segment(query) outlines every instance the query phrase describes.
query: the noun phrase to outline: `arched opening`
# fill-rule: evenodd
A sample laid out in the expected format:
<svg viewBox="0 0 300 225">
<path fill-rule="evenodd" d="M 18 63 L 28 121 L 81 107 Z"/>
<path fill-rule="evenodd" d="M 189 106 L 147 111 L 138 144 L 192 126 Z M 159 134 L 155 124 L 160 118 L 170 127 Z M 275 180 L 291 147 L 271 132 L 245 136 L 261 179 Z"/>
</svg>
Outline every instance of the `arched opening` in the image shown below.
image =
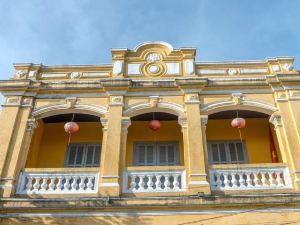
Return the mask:
<svg viewBox="0 0 300 225">
<path fill-rule="evenodd" d="M 261 112 L 246 110 L 229 110 L 225 111 L 209 114 L 206 132 L 208 156 L 209 164 L 249 164 L 268 163 L 281 162 L 281 155 L 273 125 L 269 123 L 269 115 Z M 241 137 L 237 128 L 233 128 L 231 125 L 231 120 L 238 116 L 246 119 L 246 128 L 240 129 L 241 133 Z"/>
<path fill-rule="evenodd" d="M 183 140 L 180 126 L 178 123 L 178 117 L 175 115 L 163 112 L 149 112 L 142 114 L 136 115 L 131 118 L 131 125 L 128 130 L 126 153 L 126 162 L 125 164 L 127 167 L 132 166 L 176 166 L 184 164 L 183 153 Z M 152 119 L 159 120 L 161 124 L 161 128 L 156 131 L 151 130 L 148 125 Z"/>
<path fill-rule="evenodd" d="M 31 143 L 26 163 L 26 168 L 52 168 L 75 167 L 99 167 L 100 163 L 102 138 L 102 127 L 100 121 L 100 117 L 94 115 L 77 113 L 67 113 L 65 114 L 54 115 L 39 119 L 38 122 L 39 126 L 35 131 Z M 64 123 L 71 121 L 74 115 L 74 120 L 79 126 L 79 131 L 71 136 L 71 141 L 68 145 L 68 133 L 65 132 L 64 127 Z"/>
</svg>

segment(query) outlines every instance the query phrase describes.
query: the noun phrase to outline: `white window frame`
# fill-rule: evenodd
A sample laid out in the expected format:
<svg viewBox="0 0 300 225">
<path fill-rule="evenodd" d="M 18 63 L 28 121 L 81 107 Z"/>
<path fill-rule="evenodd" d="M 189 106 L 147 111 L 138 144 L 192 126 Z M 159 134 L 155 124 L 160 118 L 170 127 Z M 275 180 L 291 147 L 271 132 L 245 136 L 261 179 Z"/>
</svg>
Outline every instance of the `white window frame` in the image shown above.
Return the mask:
<svg viewBox="0 0 300 225">
<path fill-rule="evenodd" d="M 229 140 L 225 141 L 208 141 L 207 145 L 208 147 L 208 156 L 209 164 L 243 164 L 248 163 L 248 159 L 247 148 L 245 141 L 235 140 Z M 223 144 L 224 144 L 225 148 L 226 161 L 213 161 L 212 146 L 212 144 L 218 144 L 216 145 Z M 236 150 L 236 145 L 237 143 L 241 143 L 242 144 L 242 148 L 244 160 L 231 161 L 230 151 L 229 146 L 229 144 L 235 144 L 235 148 Z M 220 159 L 220 154 L 219 157 Z"/>
<path fill-rule="evenodd" d="M 136 166 L 173 166 L 178 165 L 180 164 L 180 160 L 179 143 L 177 142 L 135 142 L 134 145 L 134 156 L 133 165 Z M 159 155 L 159 146 L 167 146 L 169 145 L 173 146 L 174 150 L 174 162 L 168 162 L 168 150 L 166 154 L 166 158 L 167 162 L 165 163 L 160 163 Z M 139 163 L 139 154 L 140 154 L 139 150 L 139 146 L 152 146 L 153 148 L 153 163 L 148 163 L 147 161 L 147 157 L 145 157 L 145 163 Z"/>
<path fill-rule="evenodd" d="M 101 158 L 101 144 L 97 143 L 71 143 L 73 144 L 69 144 L 69 145 L 67 148 L 64 165 L 65 167 L 72 168 L 91 167 L 98 167 L 100 166 Z M 90 164 L 87 164 L 87 159 L 88 147 L 90 146 L 99 146 L 100 150 L 99 155 L 99 164 L 94 163 Z M 83 154 L 81 162 L 81 164 L 76 164 L 78 149 L 81 145 L 83 148 Z M 73 146 L 75 146 L 77 147 L 75 155 L 74 163 L 72 164 L 69 163 L 71 150 L 70 151 Z M 93 156 L 93 160 L 95 156 L 95 151 L 94 149 Z"/>
</svg>

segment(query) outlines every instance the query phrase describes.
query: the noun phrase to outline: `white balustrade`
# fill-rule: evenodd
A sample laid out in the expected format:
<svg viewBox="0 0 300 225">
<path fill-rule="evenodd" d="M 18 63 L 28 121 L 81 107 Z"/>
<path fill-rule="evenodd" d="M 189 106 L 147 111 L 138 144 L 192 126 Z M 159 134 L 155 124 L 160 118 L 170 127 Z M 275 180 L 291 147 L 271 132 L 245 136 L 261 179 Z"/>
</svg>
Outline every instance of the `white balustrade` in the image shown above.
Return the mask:
<svg viewBox="0 0 300 225">
<path fill-rule="evenodd" d="M 289 171 L 287 167 L 272 167 L 268 168 L 242 168 L 228 169 L 224 168 L 216 169 L 209 169 L 211 188 L 213 190 L 248 190 L 271 189 L 282 189 L 291 188 L 291 181 Z"/>
<path fill-rule="evenodd" d="M 150 192 L 174 192 L 185 191 L 186 180 L 185 177 L 185 171 L 181 170 L 177 171 L 128 171 L 124 172 L 123 179 L 123 193 Z"/>
<path fill-rule="evenodd" d="M 60 173 L 56 172 L 52 173 L 23 172 L 20 176 L 17 190 L 17 194 L 76 194 L 81 193 L 85 194 L 90 193 L 97 193 L 98 187 L 99 174 L 94 172 L 64 172 Z"/>
</svg>

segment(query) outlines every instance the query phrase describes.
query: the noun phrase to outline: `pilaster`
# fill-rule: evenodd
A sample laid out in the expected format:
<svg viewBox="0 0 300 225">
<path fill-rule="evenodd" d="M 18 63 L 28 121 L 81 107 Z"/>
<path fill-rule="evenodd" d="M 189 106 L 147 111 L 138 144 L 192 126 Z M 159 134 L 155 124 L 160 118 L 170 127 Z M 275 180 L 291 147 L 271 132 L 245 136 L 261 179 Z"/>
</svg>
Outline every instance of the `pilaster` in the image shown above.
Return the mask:
<svg viewBox="0 0 300 225">
<path fill-rule="evenodd" d="M 291 124 L 287 124 L 289 119 L 285 115 L 284 119 L 278 112 L 273 114 L 272 114 L 269 120 L 273 125 L 275 131 L 279 146 L 282 159 L 283 162 L 288 164 L 289 169 L 290 169 L 292 181 L 295 185 L 295 189 L 299 189 L 300 177 L 300 156 L 298 151 L 299 149 L 295 140 L 294 134 L 292 134 L 293 130 Z"/>
<path fill-rule="evenodd" d="M 182 127 L 184 146 L 185 163 L 187 175 L 187 182 L 188 190 L 189 194 L 195 194 L 199 192 L 210 193 L 210 187 L 208 181 L 206 166 L 206 155 L 205 150 L 206 143 L 205 133 L 202 132 L 200 109 L 199 104 L 200 104 L 199 97 L 198 93 L 190 93 L 185 95 L 185 100 L 186 118 L 180 118 L 180 123 Z"/>
<path fill-rule="evenodd" d="M 122 134 L 122 122 L 123 100 L 123 96 L 110 96 L 110 100 L 108 117 L 101 120 L 103 127 L 103 137 L 100 170 L 100 178 L 99 191 L 100 195 L 105 196 L 119 196 L 121 188 L 120 171 L 121 150 Z"/>
<path fill-rule="evenodd" d="M 3 111 L 0 119 L 1 125 L 5 128 L 1 131 L 0 135 L 1 157 L 0 162 L 1 176 L 1 180 L 2 193 L 4 197 L 8 197 L 14 194 L 15 188 L 19 174 L 21 170 L 24 166 L 26 161 L 29 148 L 33 132 L 37 125 L 35 120 L 29 119 L 31 109 L 33 100 L 32 98 L 17 96 L 18 97 L 11 97 L 7 98 L 3 107 Z"/>
</svg>

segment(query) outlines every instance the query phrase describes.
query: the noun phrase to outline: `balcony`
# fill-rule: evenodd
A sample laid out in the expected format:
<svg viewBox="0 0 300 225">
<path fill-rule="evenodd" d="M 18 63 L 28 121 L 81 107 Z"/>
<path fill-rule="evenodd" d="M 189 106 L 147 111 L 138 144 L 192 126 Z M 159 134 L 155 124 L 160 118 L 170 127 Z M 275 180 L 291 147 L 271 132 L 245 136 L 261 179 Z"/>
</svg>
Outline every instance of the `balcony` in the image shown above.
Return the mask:
<svg viewBox="0 0 300 225">
<path fill-rule="evenodd" d="M 255 190 L 279 190 L 292 188 L 290 176 L 288 168 L 285 164 L 281 163 L 274 164 L 254 164 L 232 165 L 216 165 L 212 166 L 209 170 L 210 182 L 212 191 L 227 191 L 232 190 L 236 191 Z"/>
<path fill-rule="evenodd" d="M 123 193 L 143 193 L 148 192 L 146 193 L 163 192 L 181 192 L 186 190 L 186 180 L 184 167 L 178 166 L 174 167 L 170 167 L 166 168 L 161 167 L 153 168 L 149 167 L 146 169 L 142 167 L 128 167 L 126 171 L 124 171 L 123 176 Z"/>
<path fill-rule="evenodd" d="M 40 195 L 49 194 L 90 194 L 97 193 L 98 191 L 99 176 L 98 169 L 92 168 L 46 168 L 40 169 L 26 169 L 20 174 L 19 181 L 17 189 L 17 194 L 42 194 Z"/>
</svg>

